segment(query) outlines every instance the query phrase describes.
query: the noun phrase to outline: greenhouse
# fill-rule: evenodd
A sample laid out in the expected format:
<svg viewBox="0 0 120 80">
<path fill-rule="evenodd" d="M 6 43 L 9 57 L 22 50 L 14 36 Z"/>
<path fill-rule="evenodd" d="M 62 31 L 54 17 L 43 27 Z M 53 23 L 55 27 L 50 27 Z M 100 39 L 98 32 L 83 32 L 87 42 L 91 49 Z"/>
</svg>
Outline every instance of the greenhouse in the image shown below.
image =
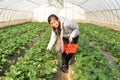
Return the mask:
<svg viewBox="0 0 120 80">
<path fill-rule="evenodd" d="M 120 80 L 120 0 L 0 0 L 0 80 Z M 65 40 L 67 40 L 67 45 L 79 45 L 74 55 L 73 52 L 68 52 L 70 53 L 65 52 Z M 62 52 L 57 51 L 57 40 L 61 42 L 60 44 L 60 48 Z M 68 55 L 70 58 L 70 54 L 73 57 L 68 60 Z M 63 57 L 66 61 L 64 65 L 63 64 L 64 62 Z M 62 20 L 60 17 L 64 19 L 62 25 Z M 53 34 L 56 34 L 56 36 L 54 35 L 56 38 L 53 37 Z M 51 49 L 51 45 L 53 48 Z M 68 50 L 71 51 L 71 49 Z M 52 13 L 52 18 L 51 16 Z M 57 24 L 57 29 L 56 27 Z"/>
</svg>

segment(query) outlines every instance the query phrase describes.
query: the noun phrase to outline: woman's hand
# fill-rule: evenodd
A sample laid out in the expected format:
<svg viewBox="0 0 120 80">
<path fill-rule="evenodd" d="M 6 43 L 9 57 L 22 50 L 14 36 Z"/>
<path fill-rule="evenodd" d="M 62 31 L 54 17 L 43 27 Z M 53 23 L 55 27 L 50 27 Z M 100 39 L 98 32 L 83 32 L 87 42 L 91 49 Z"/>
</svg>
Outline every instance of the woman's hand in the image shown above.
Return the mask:
<svg viewBox="0 0 120 80">
<path fill-rule="evenodd" d="M 72 43 L 73 39 L 72 37 L 69 37 L 69 43 Z"/>
</svg>

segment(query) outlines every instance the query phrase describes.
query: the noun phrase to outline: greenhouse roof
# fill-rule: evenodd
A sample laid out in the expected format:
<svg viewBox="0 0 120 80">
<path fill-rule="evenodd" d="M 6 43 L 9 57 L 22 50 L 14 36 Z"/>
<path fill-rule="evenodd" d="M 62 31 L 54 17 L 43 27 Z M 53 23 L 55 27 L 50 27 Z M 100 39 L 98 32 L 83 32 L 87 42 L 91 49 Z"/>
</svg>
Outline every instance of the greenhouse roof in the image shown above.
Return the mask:
<svg viewBox="0 0 120 80">
<path fill-rule="evenodd" d="M 71 3 L 80 7 L 84 9 L 86 10 L 84 11 L 89 11 L 104 10 L 119 9 L 120 9 L 120 0 L 0 0 L 0 8 L 3 9 L 9 9 L 16 10 L 29 11 L 40 6 L 44 4 L 49 4 L 50 6 L 53 5 L 58 5 L 55 7 L 59 7 L 59 5 L 63 7 L 64 7 L 64 2 Z"/>
</svg>

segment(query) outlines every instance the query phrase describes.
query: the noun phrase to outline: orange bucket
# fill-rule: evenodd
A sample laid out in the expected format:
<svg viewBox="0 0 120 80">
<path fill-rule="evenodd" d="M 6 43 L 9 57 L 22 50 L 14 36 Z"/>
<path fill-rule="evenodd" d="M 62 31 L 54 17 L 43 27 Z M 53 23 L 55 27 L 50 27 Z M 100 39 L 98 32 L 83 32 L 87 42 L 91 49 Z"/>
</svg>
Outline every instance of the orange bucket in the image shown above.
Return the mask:
<svg viewBox="0 0 120 80">
<path fill-rule="evenodd" d="M 64 44 L 64 53 L 71 54 L 77 53 L 78 49 L 78 44 Z"/>
</svg>

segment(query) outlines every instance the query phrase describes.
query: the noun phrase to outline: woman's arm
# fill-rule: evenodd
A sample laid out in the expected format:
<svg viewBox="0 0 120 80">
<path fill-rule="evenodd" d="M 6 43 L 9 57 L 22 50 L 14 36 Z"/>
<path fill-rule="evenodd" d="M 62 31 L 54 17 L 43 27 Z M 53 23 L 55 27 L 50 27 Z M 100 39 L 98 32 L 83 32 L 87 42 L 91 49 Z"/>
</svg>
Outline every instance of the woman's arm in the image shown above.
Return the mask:
<svg viewBox="0 0 120 80">
<path fill-rule="evenodd" d="M 55 31 L 54 33 L 52 29 L 51 37 L 49 43 L 47 47 L 47 50 L 51 50 L 56 40 L 56 36 L 57 37 L 55 33 Z"/>
<path fill-rule="evenodd" d="M 74 38 L 79 35 L 79 26 L 71 20 L 66 19 L 64 22 L 64 27 L 65 25 L 67 29 L 66 30 L 68 29 L 69 31 L 69 37 Z"/>
<path fill-rule="evenodd" d="M 73 30 L 70 36 L 70 37 L 75 38 L 78 34 L 79 36 L 79 27 L 76 23 L 72 22 L 71 23 L 69 27 Z"/>
</svg>

